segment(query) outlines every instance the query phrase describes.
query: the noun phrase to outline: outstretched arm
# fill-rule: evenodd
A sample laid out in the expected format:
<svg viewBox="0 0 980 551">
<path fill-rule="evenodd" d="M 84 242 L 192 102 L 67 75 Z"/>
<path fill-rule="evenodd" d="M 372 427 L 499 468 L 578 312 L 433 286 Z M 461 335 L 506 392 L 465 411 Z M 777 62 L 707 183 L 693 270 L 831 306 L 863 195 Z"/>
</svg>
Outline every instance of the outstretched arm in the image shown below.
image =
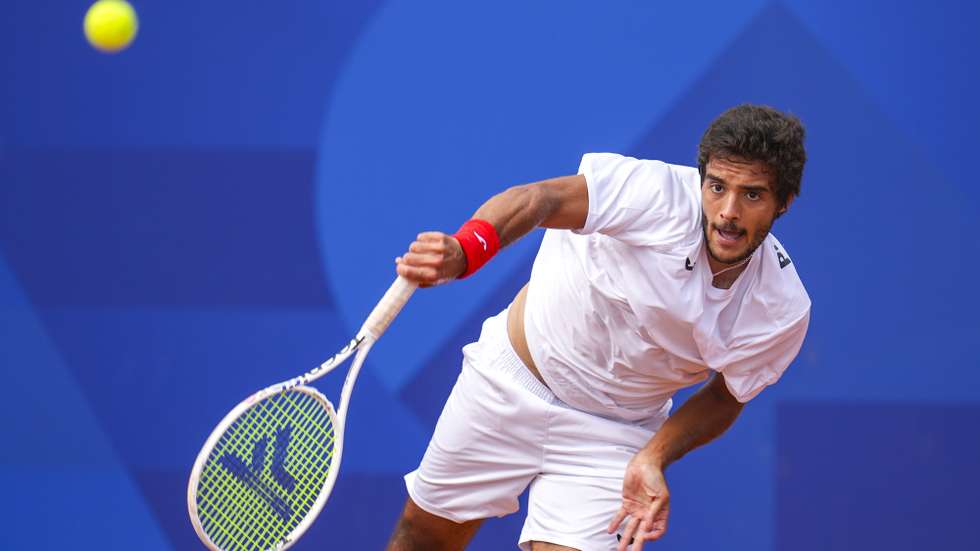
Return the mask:
<svg viewBox="0 0 980 551">
<path fill-rule="evenodd" d="M 657 540 L 665 533 L 669 511 L 669 494 L 663 473 L 667 466 L 682 457 L 688 452 L 717 438 L 732 425 L 744 406 L 733 397 L 726 386 L 723 375 L 719 373 L 687 400 L 663 425 L 645 447 L 638 452 L 628 464 L 624 478 L 623 495 L 623 505 L 608 527 L 610 534 L 629 516 L 618 551 L 625 551 L 630 541 L 634 540 L 632 551 L 640 551 L 645 541 Z"/>
<path fill-rule="evenodd" d="M 578 229 L 584 226 L 588 211 L 588 195 L 585 177 L 580 175 L 555 178 L 534 183 L 512 187 L 492 197 L 477 210 L 473 217 L 489 222 L 497 232 L 501 247 L 508 245 L 537 227 L 568 229 Z M 466 260 L 459 242 L 450 235 L 433 231 L 419 234 L 406 253 L 396 260 L 398 274 L 423 286 L 435 285 L 456 278 L 466 270 Z"/>
</svg>

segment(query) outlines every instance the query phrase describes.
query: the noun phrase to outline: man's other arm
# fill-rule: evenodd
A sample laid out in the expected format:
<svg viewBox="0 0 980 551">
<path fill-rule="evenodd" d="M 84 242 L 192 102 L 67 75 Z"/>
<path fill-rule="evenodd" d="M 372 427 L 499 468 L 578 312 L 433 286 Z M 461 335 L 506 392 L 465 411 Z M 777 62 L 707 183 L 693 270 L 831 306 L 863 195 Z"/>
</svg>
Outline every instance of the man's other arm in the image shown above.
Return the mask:
<svg viewBox="0 0 980 551">
<path fill-rule="evenodd" d="M 669 512 L 669 492 L 664 475 L 665 468 L 692 450 L 713 440 L 722 434 L 734 423 L 744 406 L 728 390 L 722 374 L 718 373 L 695 393 L 667 420 L 646 445 L 629 462 L 624 477 L 622 506 L 608 527 L 610 533 L 614 532 L 625 519 L 629 518 L 623 531 L 619 549 L 624 551 L 632 540 L 632 550 L 639 551 L 645 542 L 659 539 L 666 531 Z"/>
</svg>

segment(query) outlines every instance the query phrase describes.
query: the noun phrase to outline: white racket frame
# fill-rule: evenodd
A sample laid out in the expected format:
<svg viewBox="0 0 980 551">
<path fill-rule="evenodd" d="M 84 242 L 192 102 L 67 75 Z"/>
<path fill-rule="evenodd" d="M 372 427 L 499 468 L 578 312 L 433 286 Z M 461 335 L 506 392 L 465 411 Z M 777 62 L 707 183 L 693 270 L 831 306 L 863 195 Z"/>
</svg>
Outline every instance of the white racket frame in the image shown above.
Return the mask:
<svg viewBox="0 0 980 551">
<path fill-rule="evenodd" d="M 334 431 L 334 447 L 327 478 L 313 506 L 296 528 L 285 537 L 283 542 L 268 551 L 278 551 L 288 549 L 308 530 L 323 508 L 338 476 L 343 449 L 345 420 L 353 387 L 365 358 L 373 345 L 385 331 L 417 288 L 417 284 L 399 276 L 374 308 L 354 338 L 334 356 L 303 375 L 267 387 L 253 394 L 238 404 L 222 419 L 211 433 L 198 455 L 192 468 L 188 484 L 187 499 L 188 511 L 195 531 L 203 543 L 213 551 L 224 551 L 213 542 L 204 531 L 198 516 L 197 499 L 197 488 L 203 467 L 220 438 L 233 422 L 252 406 L 270 396 L 289 390 L 302 392 L 316 399 L 328 412 Z M 357 353 L 342 387 L 339 409 L 335 411 L 331 402 L 315 388 L 306 385 L 322 377 L 337 367 L 355 352 Z"/>
</svg>

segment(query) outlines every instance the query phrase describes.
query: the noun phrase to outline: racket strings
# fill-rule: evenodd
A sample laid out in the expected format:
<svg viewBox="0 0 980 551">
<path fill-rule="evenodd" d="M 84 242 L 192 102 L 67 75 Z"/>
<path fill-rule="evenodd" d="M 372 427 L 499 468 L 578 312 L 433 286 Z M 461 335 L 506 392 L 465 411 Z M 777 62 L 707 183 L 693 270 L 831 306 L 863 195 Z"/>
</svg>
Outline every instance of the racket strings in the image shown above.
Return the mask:
<svg viewBox="0 0 980 551">
<path fill-rule="evenodd" d="M 286 524 L 273 522 L 271 518 L 249 518 L 238 515 L 233 517 L 225 514 L 225 524 L 231 522 L 240 533 L 237 537 L 223 526 L 221 532 L 227 539 L 239 540 L 239 545 L 249 543 L 242 548 L 258 548 L 263 549 L 268 547 L 263 540 L 270 539 L 260 535 L 273 533 L 278 525 L 283 536 L 289 533 L 297 522 Z M 286 426 L 299 427 L 308 437 L 297 440 L 300 445 L 302 454 L 308 454 L 312 451 L 308 445 L 311 425 L 315 427 L 320 420 L 312 417 L 306 408 L 285 409 L 280 401 L 268 401 L 266 409 L 275 409 L 271 418 L 288 419 L 292 416 L 294 423 Z M 297 521 L 302 519 L 302 515 L 306 512 L 315 500 L 320 485 L 311 492 L 299 485 L 299 492 L 294 492 L 300 499 Z M 266 507 L 274 505 L 269 498 L 275 489 L 256 487 L 253 480 L 251 484 L 246 484 L 256 497 L 265 502 Z M 228 503 L 228 498 L 241 497 L 226 492 L 223 501 L 214 504 L 219 512 L 236 509 L 236 502 Z M 226 468 L 216 482 L 227 486 L 249 481 L 247 476 L 245 481 L 234 480 Z M 246 456 L 250 450 L 243 445 L 248 443 L 248 439 L 238 438 L 232 446 L 237 454 Z M 299 474 L 299 480 L 309 480 L 311 474 L 309 462 L 302 462 L 298 464 L 302 470 Z M 253 499 L 248 502 L 248 508 L 262 507 L 262 503 L 255 504 Z M 281 509 L 276 511 L 281 518 L 283 514 Z M 291 406 L 296 406 L 295 401 L 291 400 Z M 219 458 L 227 456 L 212 454 Z"/>
<path fill-rule="evenodd" d="M 277 548 L 298 525 L 312 508 L 326 480 L 334 448 L 334 430 L 327 410 L 321 402 L 306 392 L 291 390 L 265 398 L 251 407 L 229 426 L 212 451 L 202 470 L 197 490 L 198 518 L 204 531 L 218 548 L 230 551 L 258 551 Z"/>
<path fill-rule="evenodd" d="M 243 526 L 238 527 L 245 533 L 245 537 L 254 545 L 260 548 L 267 547 L 256 540 L 254 533 L 268 532 L 273 527 L 267 518 L 262 523 Z M 303 429 L 308 429 L 308 424 L 318 422 L 310 417 L 304 409 L 299 409 L 295 411 L 290 411 L 282 407 L 279 401 L 271 401 L 268 405 L 276 409 L 276 414 L 281 418 L 298 412 L 307 422 L 291 425 Z M 250 489 L 270 506 L 275 505 L 269 497 L 275 498 L 274 489 L 258 487 L 253 483 Z M 299 496 L 309 495 L 300 505 L 301 515 L 306 512 L 315 500 L 316 492 L 304 492 L 302 487 Z M 303 470 L 300 474 L 300 480 L 308 479 L 310 473 L 306 463 L 299 463 Z M 237 452 L 248 452 L 247 448 L 243 450 L 241 444 L 246 441 L 239 440 L 235 448 Z M 227 469 L 221 479 L 223 483 L 230 483 Z M 311 451 L 306 445 L 302 451 L 307 454 Z M 298 440 L 299 443 L 309 442 L 309 438 Z M 276 511 L 280 516 L 284 516 L 281 508 Z M 288 534 L 288 526 L 285 533 Z M 229 506 L 226 502 L 224 506 Z"/>
</svg>

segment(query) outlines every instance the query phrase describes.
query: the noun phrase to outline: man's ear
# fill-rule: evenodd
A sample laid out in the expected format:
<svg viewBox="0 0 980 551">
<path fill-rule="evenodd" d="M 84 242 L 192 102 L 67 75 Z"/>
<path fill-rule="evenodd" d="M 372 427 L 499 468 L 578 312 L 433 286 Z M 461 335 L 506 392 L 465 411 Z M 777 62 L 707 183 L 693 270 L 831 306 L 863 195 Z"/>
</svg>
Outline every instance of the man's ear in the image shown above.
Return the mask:
<svg viewBox="0 0 980 551">
<path fill-rule="evenodd" d="M 796 195 L 789 195 L 785 203 L 777 212 L 777 216 L 781 215 L 788 211 L 789 208 L 795 199 Z"/>
</svg>

